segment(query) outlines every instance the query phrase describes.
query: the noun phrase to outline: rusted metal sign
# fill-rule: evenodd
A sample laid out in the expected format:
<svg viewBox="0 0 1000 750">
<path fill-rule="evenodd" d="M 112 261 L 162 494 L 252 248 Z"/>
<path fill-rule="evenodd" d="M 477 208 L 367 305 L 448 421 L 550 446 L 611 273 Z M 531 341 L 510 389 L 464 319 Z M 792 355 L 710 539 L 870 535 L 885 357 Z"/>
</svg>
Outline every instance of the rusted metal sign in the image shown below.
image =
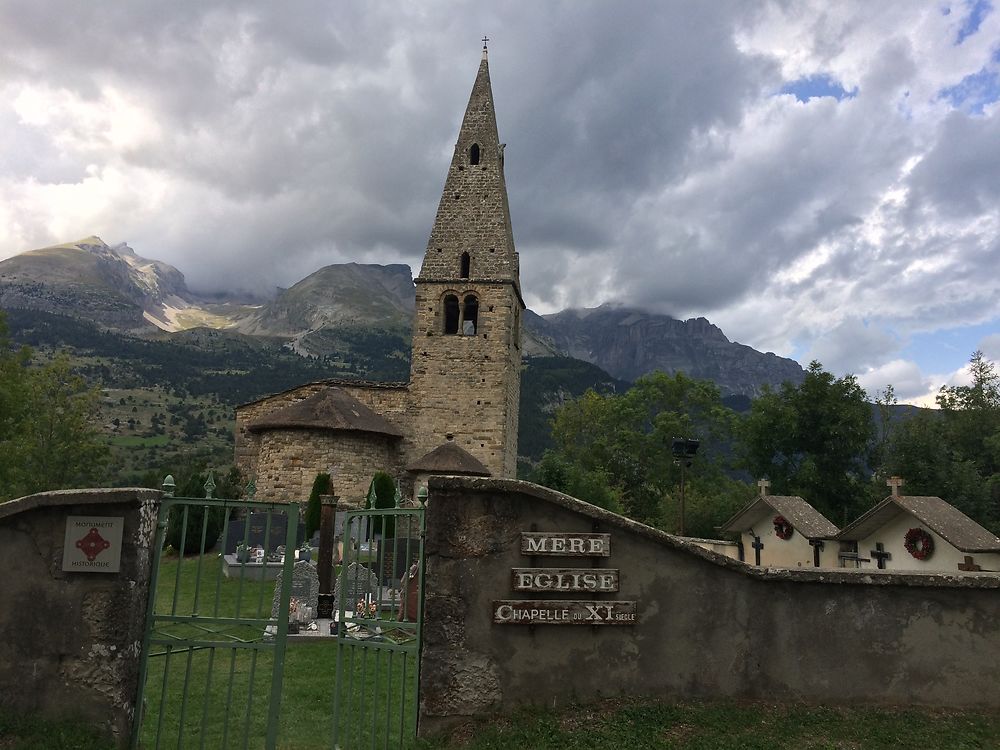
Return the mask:
<svg viewBox="0 0 1000 750">
<path fill-rule="evenodd" d="M 580 557 L 610 557 L 610 533 L 570 533 L 548 532 L 521 532 L 521 550 L 522 554 L 531 556 L 540 555 Z"/>
<path fill-rule="evenodd" d="M 619 571 L 615 569 L 591 568 L 572 568 L 568 569 L 552 568 L 512 568 L 512 587 L 514 591 L 539 592 L 567 592 L 612 593 L 619 591 Z"/>
<path fill-rule="evenodd" d="M 560 601 L 524 600 L 495 600 L 493 604 L 493 622 L 498 624 L 547 625 L 636 625 L 637 614 L 636 601 L 578 601 L 564 600 Z"/>
</svg>

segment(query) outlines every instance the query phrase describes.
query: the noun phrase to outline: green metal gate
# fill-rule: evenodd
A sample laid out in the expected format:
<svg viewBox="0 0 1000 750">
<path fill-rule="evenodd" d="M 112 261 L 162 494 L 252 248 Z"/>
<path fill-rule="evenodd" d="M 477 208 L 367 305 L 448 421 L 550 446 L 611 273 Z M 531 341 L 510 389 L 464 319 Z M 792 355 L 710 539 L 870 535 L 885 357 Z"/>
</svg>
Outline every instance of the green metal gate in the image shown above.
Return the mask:
<svg viewBox="0 0 1000 750">
<path fill-rule="evenodd" d="M 237 748 L 276 747 L 294 555 L 288 554 L 279 562 L 277 548 L 295 549 L 299 504 L 213 499 L 214 482 L 210 474 L 205 486 L 207 499 L 163 497 L 156 531 L 145 634 L 143 641 L 132 745 L 138 748 Z M 235 510 L 247 514 L 241 547 L 235 555 L 221 555 L 216 548 L 217 537 L 224 545 Z M 263 514 L 263 557 L 259 561 L 246 559 L 252 516 L 259 523 Z M 176 555 L 164 552 L 168 524 L 181 529 Z M 282 570 L 282 582 L 276 613 L 272 616 L 273 579 L 267 578 Z M 285 534 L 274 535 L 282 523 Z"/>
<path fill-rule="evenodd" d="M 424 506 L 426 490 L 419 492 L 420 507 L 402 508 L 397 489 L 396 508 L 349 511 L 344 515 L 342 562 L 338 577 L 338 594 L 334 625 L 337 651 L 332 747 L 344 749 L 406 747 L 416 738 L 424 569 Z"/>
</svg>

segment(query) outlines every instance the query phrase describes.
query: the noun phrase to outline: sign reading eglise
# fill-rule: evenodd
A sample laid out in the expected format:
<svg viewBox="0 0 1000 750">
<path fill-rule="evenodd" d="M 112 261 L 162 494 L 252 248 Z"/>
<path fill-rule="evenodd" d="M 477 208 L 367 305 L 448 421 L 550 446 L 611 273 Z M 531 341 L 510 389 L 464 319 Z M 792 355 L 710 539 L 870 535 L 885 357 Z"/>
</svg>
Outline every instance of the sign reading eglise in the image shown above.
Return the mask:
<svg viewBox="0 0 1000 750">
<path fill-rule="evenodd" d="M 494 616 L 494 624 L 525 624 L 530 625 L 553 624 L 603 625 L 634 625 L 636 621 L 636 601 L 580 601 L 500 600 L 493 602 Z"/>
<path fill-rule="evenodd" d="M 545 592 L 549 591 L 606 593 L 619 591 L 619 571 L 615 569 L 592 568 L 576 569 L 534 568 L 513 568 L 512 573 L 512 586 L 515 591 Z"/>
</svg>

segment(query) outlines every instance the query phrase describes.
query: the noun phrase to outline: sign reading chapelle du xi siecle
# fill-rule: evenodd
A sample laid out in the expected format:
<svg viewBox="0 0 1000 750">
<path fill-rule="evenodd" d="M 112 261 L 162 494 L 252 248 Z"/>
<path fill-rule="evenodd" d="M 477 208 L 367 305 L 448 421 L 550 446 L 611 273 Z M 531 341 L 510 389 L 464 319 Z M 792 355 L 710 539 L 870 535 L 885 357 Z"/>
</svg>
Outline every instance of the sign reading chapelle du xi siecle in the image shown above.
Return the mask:
<svg viewBox="0 0 1000 750">
<path fill-rule="evenodd" d="M 634 625 L 637 618 L 636 601 L 627 600 L 530 600 L 497 600 L 493 602 L 493 620 L 495 624 L 528 624 Z M 619 589 L 619 570 L 610 568 L 512 568 L 511 583 L 513 591 L 528 592 L 595 594 L 616 593 Z M 610 556 L 610 534 L 546 532 L 521 532 L 521 553 L 528 556 L 552 556 L 601 558 Z"/>
</svg>

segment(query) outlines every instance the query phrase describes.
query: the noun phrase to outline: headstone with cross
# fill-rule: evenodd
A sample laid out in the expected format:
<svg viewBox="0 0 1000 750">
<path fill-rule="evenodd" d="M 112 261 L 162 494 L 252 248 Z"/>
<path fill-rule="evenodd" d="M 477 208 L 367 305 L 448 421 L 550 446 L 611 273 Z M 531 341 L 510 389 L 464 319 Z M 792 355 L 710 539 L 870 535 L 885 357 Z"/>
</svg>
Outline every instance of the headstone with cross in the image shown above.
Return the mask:
<svg viewBox="0 0 1000 750">
<path fill-rule="evenodd" d="M 975 563 L 973 557 L 966 555 L 963 563 L 959 563 L 957 567 L 960 571 L 971 572 L 977 572 L 982 571 L 982 567 Z"/>
<path fill-rule="evenodd" d="M 888 479 L 886 483 L 891 489 L 891 493 L 893 497 L 898 497 L 900 494 L 900 488 L 905 482 L 901 477 L 893 476 Z"/>
<path fill-rule="evenodd" d="M 876 560 L 878 569 L 886 569 L 886 561 L 891 559 L 892 556 L 890 552 L 884 550 L 884 546 L 883 543 L 876 543 L 876 549 L 870 551 L 871 557 Z"/>
<path fill-rule="evenodd" d="M 755 564 L 760 567 L 761 564 L 761 550 L 765 547 L 760 537 L 754 535 L 753 538 L 754 540 L 751 545 L 755 551 Z"/>
</svg>

